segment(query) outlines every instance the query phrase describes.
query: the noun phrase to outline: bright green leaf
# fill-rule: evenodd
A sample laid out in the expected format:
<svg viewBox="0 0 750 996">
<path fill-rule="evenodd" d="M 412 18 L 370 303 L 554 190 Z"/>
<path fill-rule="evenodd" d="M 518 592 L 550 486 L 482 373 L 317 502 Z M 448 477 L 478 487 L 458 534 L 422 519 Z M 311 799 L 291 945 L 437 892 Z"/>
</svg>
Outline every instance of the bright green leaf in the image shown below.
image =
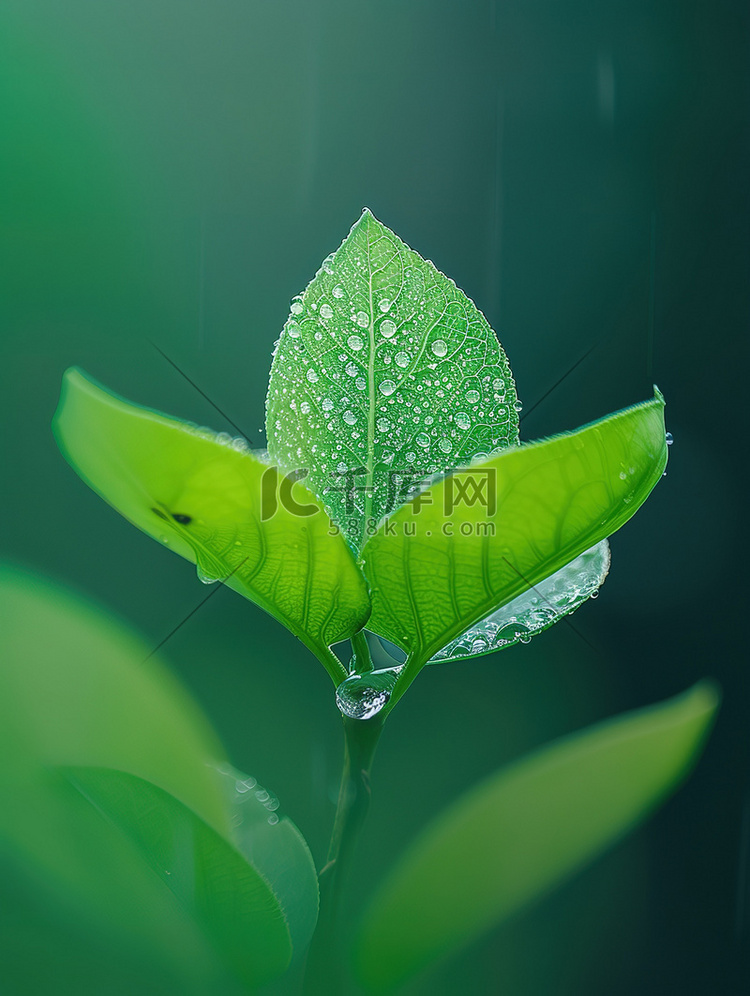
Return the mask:
<svg viewBox="0 0 750 996">
<path fill-rule="evenodd" d="M 288 470 L 308 469 L 307 485 L 325 500 L 333 519 L 359 547 L 366 522 L 376 522 L 402 503 L 411 484 L 517 441 L 516 390 L 507 360 L 484 316 L 455 284 L 365 210 L 339 249 L 327 259 L 303 294 L 294 300 L 274 357 L 267 400 L 267 434 L 271 456 Z"/>
<path fill-rule="evenodd" d="M 203 929 L 224 959 L 248 986 L 255 988 L 281 975 L 289 964 L 292 951 L 289 929 L 277 898 L 262 874 L 230 843 L 169 794 L 146 781 L 126 773 L 95 767 L 61 768 L 62 773 L 103 818 L 118 829 L 146 863 L 161 888 L 169 890 L 183 911 Z"/>
<path fill-rule="evenodd" d="M 512 448 L 446 478 L 421 493 L 386 520 L 365 546 L 361 558 L 372 589 L 373 609 L 367 627 L 408 652 L 412 657 L 392 698 L 393 703 L 418 668 L 478 622 L 551 575 L 621 527 L 633 515 L 662 476 L 667 457 L 662 397 L 654 398 L 571 433 Z M 483 488 L 484 498 L 475 498 L 475 490 Z"/>
<path fill-rule="evenodd" d="M 80 476 L 98 493 L 139 528 L 197 565 L 202 580 L 221 580 L 268 611 L 294 633 L 322 660 L 335 682 L 346 673 L 328 647 L 360 629 L 370 610 L 366 585 L 342 536 L 332 534 L 330 521 L 320 502 L 301 485 L 277 480 L 276 470 L 247 449 L 245 442 L 205 430 L 130 403 L 101 388 L 77 369 L 67 371 L 53 428 L 62 452 Z"/>
<path fill-rule="evenodd" d="M 356 962 L 360 981 L 372 992 L 388 992 L 438 960 L 456 952 L 584 866 L 634 826 L 686 776 L 708 732 L 719 701 L 714 686 L 704 683 L 669 701 L 616 718 L 551 745 L 499 772 L 460 798 L 419 836 L 383 883 L 366 914 L 358 944 Z"/>
<path fill-rule="evenodd" d="M 227 765 L 221 765 L 220 772 L 231 809 L 232 823 L 232 839 L 235 845 L 253 866 L 259 870 L 271 887 L 281 907 L 290 933 L 295 955 L 301 955 L 309 943 L 317 922 L 319 900 L 318 877 L 312 857 L 306 842 L 295 824 L 279 810 L 278 799 L 257 783 L 256 779 L 248 776 Z"/>
</svg>

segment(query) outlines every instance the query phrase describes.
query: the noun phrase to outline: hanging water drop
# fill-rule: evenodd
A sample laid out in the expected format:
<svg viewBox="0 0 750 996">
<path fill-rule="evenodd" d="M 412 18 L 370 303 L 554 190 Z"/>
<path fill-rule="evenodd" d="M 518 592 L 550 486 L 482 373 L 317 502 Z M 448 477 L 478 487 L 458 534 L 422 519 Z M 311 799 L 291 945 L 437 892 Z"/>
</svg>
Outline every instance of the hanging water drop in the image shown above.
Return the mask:
<svg viewBox="0 0 750 996">
<path fill-rule="evenodd" d="M 384 313 L 387 313 L 390 309 L 392 303 L 390 299 L 386 297 L 380 299 L 378 304 L 379 310 Z"/>
<path fill-rule="evenodd" d="M 323 303 L 320 308 L 320 312 L 321 316 L 325 319 L 331 319 L 334 314 L 333 308 L 327 303 Z"/>
<path fill-rule="evenodd" d="M 361 328 L 367 328 L 369 325 L 369 318 L 367 314 L 363 311 L 359 311 L 356 315 L 356 324 Z"/>
<path fill-rule="evenodd" d="M 442 339 L 436 339 L 431 345 L 431 350 L 435 356 L 442 357 L 446 355 L 448 350 L 446 342 Z"/>
<path fill-rule="evenodd" d="M 395 667 L 371 672 L 362 675 L 354 674 L 345 679 L 336 689 L 336 703 L 342 714 L 352 719 L 367 720 L 378 714 L 389 701 L 403 664 Z"/>
<path fill-rule="evenodd" d="M 672 445 L 674 441 L 673 436 L 671 432 L 666 432 L 665 441 L 666 439 L 666 443 L 667 447 Z"/>
<path fill-rule="evenodd" d="M 396 385 L 393 381 L 389 380 L 385 380 L 380 383 L 379 388 L 380 391 L 383 395 L 388 396 L 392 394 L 396 389 Z"/>
</svg>

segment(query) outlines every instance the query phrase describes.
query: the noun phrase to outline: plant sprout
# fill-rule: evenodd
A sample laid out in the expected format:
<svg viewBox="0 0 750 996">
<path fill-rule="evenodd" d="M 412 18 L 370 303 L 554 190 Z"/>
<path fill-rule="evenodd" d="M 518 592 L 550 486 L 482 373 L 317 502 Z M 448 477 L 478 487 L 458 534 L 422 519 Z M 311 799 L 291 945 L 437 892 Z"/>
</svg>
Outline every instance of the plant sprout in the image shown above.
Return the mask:
<svg viewBox="0 0 750 996">
<path fill-rule="evenodd" d="M 208 430 L 123 400 L 74 367 L 67 372 L 53 427 L 61 450 L 80 476 L 118 511 L 164 546 L 196 564 L 202 582 L 220 581 L 254 602 L 288 628 L 321 663 L 332 680 L 345 731 L 345 762 L 328 859 L 320 875 L 320 915 L 308 959 L 306 992 L 336 994 L 346 986 L 338 910 L 353 849 L 370 801 L 370 765 L 387 717 L 426 665 L 462 661 L 526 641 L 572 612 L 598 591 L 610 566 L 607 539 L 636 512 L 665 471 L 667 452 L 662 394 L 571 432 L 526 444 L 519 441 L 519 402 L 507 358 L 483 315 L 452 281 L 413 251 L 366 210 L 337 251 L 327 258 L 303 294 L 295 298 L 274 354 L 267 396 L 267 452 L 252 451 L 245 440 Z M 496 922 L 591 857 L 642 814 L 684 774 L 716 704 L 712 692 L 702 686 L 683 700 L 587 734 L 581 744 L 556 746 L 475 792 L 473 830 L 463 809 L 451 811 L 399 865 L 366 916 L 356 947 L 358 982 L 370 991 L 386 991 Z M 511 853 L 518 845 L 502 820 L 525 820 L 547 799 L 550 819 L 571 826 L 575 844 L 546 840 L 522 857 L 528 873 L 506 888 L 491 871 L 460 874 L 445 899 L 453 911 L 420 929 L 418 911 L 451 856 L 466 850 L 477 827 L 495 828 Z M 572 798 L 587 783 L 587 764 L 592 772 L 631 771 L 612 783 L 601 813 L 586 826 L 556 793 Z M 391 666 L 375 669 L 371 641 L 378 641 L 394 657 Z"/>
</svg>

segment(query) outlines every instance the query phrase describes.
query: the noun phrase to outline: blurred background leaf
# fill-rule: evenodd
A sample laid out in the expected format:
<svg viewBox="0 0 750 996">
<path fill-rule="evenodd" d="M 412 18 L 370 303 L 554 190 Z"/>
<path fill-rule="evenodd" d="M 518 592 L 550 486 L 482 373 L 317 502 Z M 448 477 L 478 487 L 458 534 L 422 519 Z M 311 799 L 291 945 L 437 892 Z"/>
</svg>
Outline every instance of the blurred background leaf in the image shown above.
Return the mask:
<svg viewBox="0 0 750 996">
<path fill-rule="evenodd" d="M 464 794 L 420 834 L 387 877 L 368 908 L 358 942 L 357 963 L 359 977 L 371 992 L 390 992 L 419 971 L 451 955 L 571 875 L 638 823 L 687 773 L 713 721 L 718 702 L 717 690 L 705 683 L 668 702 L 617 718 L 538 751 Z"/>
<path fill-rule="evenodd" d="M 204 718 L 178 685 L 128 630 L 88 604 L 31 574 L 5 567 L 0 572 L 0 637 L 3 665 L 0 675 L 0 788 L 4 801 L 0 815 L 0 867 L 12 884 L 0 905 L 0 954 L 5 980 L 20 986 L 39 945 L 51 985 L 73 984 L 66 966 L 95 961 L 103 946 L 118 949 L 113 964 L 141 965 L 143 991 L 157 991 L 165 974 L 187 992 L 232 991 L 236 984 L 226 974 L 233 970 L 251 989 L 284 973 L 292 955 L 292 935 L 304 947 L 317 914 L 317 878 L 307 845 L 291 822 L 262 804 L 270 794 L 258 789 L 256 818 L 243 828 L 216 766 L 223 753 Z M 46 931 L 40 930 L 36 944 L 30 942 L 40 919 L 68 919 L 67 958 L 48 960 Z M 13 884 L 29 894 L 18 909 Z M 293 890 L 285 880 L 290 868 L 298 879 Z M 27 944 L 20 943 L 19 933 L 29 930 Z M 29 975 L 38 985 L 39 969 Z M 136 984 L 126 970 L 127 985 Z"/>
</svg>

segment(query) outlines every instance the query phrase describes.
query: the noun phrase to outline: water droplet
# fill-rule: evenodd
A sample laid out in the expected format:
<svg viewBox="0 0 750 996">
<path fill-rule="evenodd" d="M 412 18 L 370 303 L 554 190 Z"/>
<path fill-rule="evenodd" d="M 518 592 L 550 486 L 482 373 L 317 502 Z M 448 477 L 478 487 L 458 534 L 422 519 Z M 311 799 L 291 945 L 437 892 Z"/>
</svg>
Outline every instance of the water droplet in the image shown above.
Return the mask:
<svg viewBox="0 0 750 996">
<path fill-rule="evenodd" d="M 317 382 L 319 378 L 316 372 L 312 369 L 308 369 L 306 375 L 307 380 L 311 383 Z"/>
<path fill-rule="evenodd" d="M 619 477 L 621 480 L 625 480 L 627 478 L 627 474 L 623 471 L 621 473 L 620 471 Z"/>
<path fill-rule="evenodd" d="M 303 414 L 308 414 L 310 411 L 310 404 L 304 400 L 300 405 L 300 412 Z"/>
<path fill-rule="evenodd" d="M 367 328 L 369 325 L 369 318 L 367 314 L 363 311 L 359 311 L 356 315 L 356 324 L 361 328 Z"/>
<path fill-rule="evenodd" d="M 279 823 L 279 816 L 275 813 L 271 813 L 267 819 L 268 824 L 275 825 Z"/>
<path fill-rule="evenodd" d="M 391 422 L 386 418 L 381 417 L 377 421 L 377 425 L 378 431 L 385 433 L 391 429 Z"/>
<path fill-rule="evenodd" d="M 496 391 L 501 391 L 505 385 L 503 380 L 499 378 L 495 378 L 493 381 L 493 389 Z"/>
<path fill-rule="evenodd" d="M 321 407 L 323 411 L 329 411 L 333 410 L 334 406 L 334 402 L 329 398 L 323 398 L 321 402 Z"/>
<path fill-rule="evenodd" d="M 393 381 L 389 380 L 385 380 L 380 383 L 379 388 L 380 391 L 383 395 L 388 396 L 392 394 L 396 389 L 396 385 Z"/>
<path fill-rule="evenodd" d="M 477 654 L 482 653 L 488 649 L 489 645 L 487 640 L 483 636 L 478 636 L 472 641 L 471 650 L 472 654 Z"/>
<path fill-rule="evenodd" d="M 442 357 L 446 355 L 448 350 L 446 342 L 442 339 L 436 339 L 431 345 L 431 350 L 435 356 Z"/>
<path fill-rule="evenodd" d="M 452 449 L 452 445 L 451 441 L 447 438 L 442 438 L 438 444 L 441 451 L 445 453 L 449 453 Z"/>
<path fill-rule="evenodd" d="M 667 446 L 671 446 L 672 445 L 674 441 L 673 436 L 671 432 L 666 432 L 666 438 L 665 436 Z"/>
<path fill-rule="evenodd" d="M 217 582 L 220 578 L 207 574 L 198 564 L 197 568 L 197 575 L 200 581 L 205 584 L 212 584 Z"/>
<path fill-rule="evenodd" d="M 513 404 L 515 411 L 520 412 L 522 409 L 523 405 L 521 401 L 520 400 L 516 400 Z"/>
<path fill-rule="evenodd" d="M 408 354 L 402 351 L 395 354 L 395 362 L 399 367 L 404 368 L 408 366 L 410 362 L 410 358 Z"/>
<path fill-rule="evenodd" d="M 302 313 L 303 309 L 303 305 L 301 300 L 296 298 L 291 302 L 290 309 L 292 314 L 298 315 Z"/>
<path fill-rule="evenodd" d="M 339 709 L 345 716 L 354 719 L 367 720 L 378 714 L 389 700 L 403 665 L 371 672 L 364 675 L 354 674 L 345 679 L 336 689 L 336 702 Z"/>
<path fill-rule="evenodd" d="M 387 338 L 391 338 L 396 333 L 397 329 L 395 323 L 389 319 L 383 320 L 380 325 L 380 331 L 383 336 Z"/>
<path fill-rule="evenodd" d="M 287 327 L 287 332 L 290 337 L 295 339 L 300 337 L 301 333 L 300 326 L 294 322 L 290 322 Z"/>
<path fill-rule="evenodd" d="M 347 341 L 349 346 L 352 350 L 357 351 L 361 350 L 363 346 L 363 342 L 362 338 L 358 335 L 355 334 L 350 336 Z"/>
<path fill-rule="evenodd" d="M 333 308 L 327 303 L 323 303 L 320 308 L 320 312 L 321 316 L 325 319 L 331 319 L 334 314 Z"/>
<path fill-rule="evenodd" d="M 466 392 L 466 400 L 472 404 L 478 402 L 480 399 L 480 394 L 477 390 L 472 389 Z"/>
<path fill-rule="evenodd" d="M 392 303 L 390 299 L 386 297 L 380 299 L 378 305 L 380 312 L 387 313 L 390 309 Z"/>
<path fill-rule="evenodd" d="M 349 362 L 345 368 L 346 372 L 349 376 L 354 377 L 359 373 L 359 368 L 354 362 Z"/>
<path fill-rule="evenodd" d="M 454 417 L 455 422 L 458 428 L 465 430 L 470 428 L 471 424 L 471 420 L 468 414 L 464 412 L 458 412 Z"/>
<path fill-rule="evenodd" d="M 347 464 L 343 462 L 337 463 L 337 473 L 342 475 L 347 473 L 348 469 Z"/>
<path fill-rule="evenodd" d="M 332 293 L 333 297 L 340 300 L 345 296 L 345 291 L 340 285 L 336 285 L 333 289 Z"/>
<path fill-rule="evenodd" d="M 352 410 L 347 410 L 343 415 L 343 419 L 347 424 L 351 426 L 356 424 L 357 419 L 355 414 Z"/>
<path fill-rule="evenodd" d="M 416 459 L 416 455 L 415 453 L 410 451 L 405 454 L 405 458 L 408 463 L 414 463 Z"/>
<path fill-rule="evenodd" d="M 416 441 L 418 445 L 424 448 L 429 447 L 430 443 L 429 436 L 425 433 L 419 433 L 416 437 Z"/>
</svg>

